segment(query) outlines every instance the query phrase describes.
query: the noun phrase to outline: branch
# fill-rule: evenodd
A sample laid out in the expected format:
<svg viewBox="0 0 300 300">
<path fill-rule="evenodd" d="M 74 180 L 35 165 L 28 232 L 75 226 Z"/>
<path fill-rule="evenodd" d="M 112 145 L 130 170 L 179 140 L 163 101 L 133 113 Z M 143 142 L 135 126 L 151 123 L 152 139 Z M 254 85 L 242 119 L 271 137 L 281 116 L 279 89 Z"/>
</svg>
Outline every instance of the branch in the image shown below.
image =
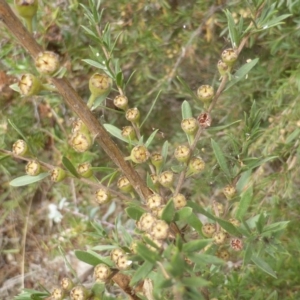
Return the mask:
<svg viewBox="0 0 300 300">
<path fill-rule="evenodd" d="M 64 100 L 72 111 L 83 121 L 97 142 L 114 163 L 120 168 L 141 198 L 147 198 L 151 193 L 143 180 L 131 165 L 124 160 L 124 155 L 113 141 L 107 132 L 88 108 L 84 102 L 73 88 L 66 78 L 51 78 L 51 80 Z M 13 12 L 5 0 L 0 0 L 0 19 L 6 26 L 11 33 L 26 50 L 27 50 L 34 60 L 39 53 L 43 51 L 42 47 L 38 44 L 31 34 L 27 31 L 20 21 Z"/>
</svg>

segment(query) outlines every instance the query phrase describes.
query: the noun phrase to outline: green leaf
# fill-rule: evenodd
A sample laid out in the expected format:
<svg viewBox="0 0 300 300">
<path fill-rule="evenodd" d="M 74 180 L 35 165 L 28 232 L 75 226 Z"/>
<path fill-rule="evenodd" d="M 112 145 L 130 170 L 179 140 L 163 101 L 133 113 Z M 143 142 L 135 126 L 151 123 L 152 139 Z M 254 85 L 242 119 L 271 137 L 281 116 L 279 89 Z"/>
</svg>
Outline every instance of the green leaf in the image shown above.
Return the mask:
<svg viewBox="0 0 300 300">
<path fill-rule="evenodd" d="M 12 120 L 9 119 L 7 120 L 10 125 L 14 128 L 17 133 L 21 136 L 24 141 L 28 144 L 28 141 L 25 136 L 22 132 L 18 127 Z"/>
<path fill-rule="evenodd" d="M 134 141 L 124 138 L 121 133 L 122 131 L 120 129 L 113 125 L 109 124 L 103 124 L 104 128 L 113 136 L 127 143 L 134 145 L 138 144 L 136 143 L 138 142 Z"/>
<path fill-rule="evenodd" d="M 241 193 L 241 200 L 240 200 L 236 214 L 236 218 L 240 220 L 243 219 L 243 218 L 246 213 L 247 212 L 252 200 L 253 196 L 253 187 L 249 185 L 248 189 L 247 189 Z"/>
<path fill-rule="evenodd" d="M 274 233 L 280 231 L 285 230 L 287 226 L 290 222 L 291 221 L 280 221 L 282 222 L 278 222 L 271 224 L 265 226 L 262 231 L 263 234 L 268 233 Z"/>
<path fill-rule="evenodd" d="M 132 219 L 135 220 L 139 220 L 142 214 L 146 212 L 140 207 L 136 206 L 130 206 L 125 209 L 126 214 Z"/>
<path fill-rule="evenodd" d="M 277 278 L 277 277 L 275 273 L 271 267 L 270 267 L 268 263 L 263 260 L 259 257 L 255 255 L 252 255 L 251 259 L 254 264 L 264 272 L 275 278 Z"/>
<path fill-rule="evenodd" d="M 196 276 L 192 277 L 186 277 L 182 278 L 182 284 L 189 287 L 202 287 L 210 285 L 210 282 L 204 279 L 199 276 Z"/>
<path fill-rule="evenodd" d="M 232 16 L 231 12 L 228 10 L 224 10 L 224 12 L 227 18 L 229 34 L 230 40 L 231 40 L 232 48 L 237 48 L 239 45 L 240 38 L 236 28 L 236 25 L 233 17 Z"/>
<path fill-rule="evenodd" d="M 183 252 L 194 252 L 199 251 L 206 247 L 209 244 L 213 242 L 213 239 L 200 239 L 198 240 L 193 240 L 184 244 L 183 245 Z"/>
<path fill-rule="evenodd" d="M 190 259 L 195 263 L 198 265 L 203 266 L 207 264 L 221 264 L 221 265 L 225 264 L 224 260 L 223 260 L 219 258 L 214 255 L 202 254 L 191 253 L 187 255 L 189 259 Z"/>
<path fill-rule="evenodd" d="M 76 250 L 75 252 L 75 256 L 80 260 L 88 264 L 95 266 L 101 263 L 103 263 L 109 266 L 110 267 L 111 267 L 115 264 L 107 257 L 104 257 L 91 250 L 86 251 Z"/>
<path fill-rule="evenodd" d="M 32 176 L 26 175 L 13 179 L 9 184 L 14 187 L 16 187 L 28 185 L 34 183 L 35 183 L 42 180 L 50 175 L 49 173 L 40 173 L 40 174 L 36 176 Z"/>
<path fill-rule="evenodd" d="M 156 134 L 159 130 L 160 129 L 156 129 L 156 130 L 152 132 L 152 133 L 149 137 L 145 143 L 145 147 L 148 148 L 153 140 Z"/>
<path fill-rule="evenodd" d="M 202 224 L 198 217 L 197 217 L 193 212 L 186 221 L 189 225 L 195 229 L 196 231 L 202 235 Z"/>
<path fill-rule="evenodd" d="M 141 280 L 142 280 L 148 277 L 147 276 L 151 271 L 154 266 L 154 264 L 147 261 L 145 261 L 135 272 L 130 282 L 130 286 L 133 286 Z"/>
<path fill-rule="evenodd" d="M 162 150 L 163 164 L 162 163 L 163 167 L 165 165 L 168 153 L 168 141 L 166 140 L 163 145 Z"/>
<path fill-rule="evenodd" d="M 229 169 L 224 155 L 219 145 L 212 139 L 211 138 L 211 142 L 214 153 L 218 163 L 221 169 L 225 174 L 228 178 L 231 178 L 231 173 Z"/>
<path fill-rule="evenodd" d="M 187 220 L 192 213 L 193 209 L 190 207 L 185 207 L 175 212 L 174 221 L 187 221 Z"/>
<path fill-rule="evenodd" d="M 116 76 L 116 82 L 117 86 L 121 87 L 122 89 L 124 84 L 124 79 L 122 71 L 120 71 Z"/>
<path fill-rule="evenodd" d="M 201 206 L 194 202 L 190 201 L 189 201 L 187 205 L 187 206 L 192 208 L 194 212 L 199 213 L 203 215 L 212 220 L 215 220 L 216 217 L 209 212 L 207 211 Z"/>
<path fill-rule="evenodd" d="M 259 59 L 260 58 L 257 58 L 250 61 L 250 62 L 245 64 L 237 70 L 233 76 L 233 78 L 227 85 L 224 91 L 226 91 L 238 82 L 246 78 L 246 76 L 254 66 L 258 63 Z"/>
<path fill-rule="evenodd" d="M 105 65 L 93 60 L 89 59 L 82 59 L 83 62 L 85 62 L 90 65 L 98 69 L 105 70 L 107 70 L 107 67 Z"/>
<path fill-rule="evenodd" d="M 155 263 L 160 260 L 160 255 L 159 257 L 158 253 L 151 251 L 148 247 L 143 244 L 139 243 L 136 249 L 138 254 L 145 260 L 153 264 L 157 264 Z"/>
<path fill-rule="evenodd" d="M 183 79 L 178 76 L 177 77 L 178 81 L 180 82 L 183 87 L 184 92 L 186 92 L 190 95 L 192 99 L 197 100 L 197 98 L 193 91 L 191 89 L 188 85 Z"/>
<path fill-rule="evenodd" d="M 166 205 L 162 213 L 161 218 L 163 220 L 167 222 L 168 223 L 172 222 L 175 214 L 175 210 L 174 203 L 173 199 L 171 198 Z"/>
<path fill-rule="evenodd" d="M 167 268 L 168 273 L 169 273 L 174 277 L 178 277 L 182 276 L 185 271 L 186 263 L 178 249 L 176 249 L 174 254 L 173 254 L 171 258 L 170 263 Z"/>
<path fill-rule="evenodd" d="M 262 158 L 264 159 L 258 158 L 252 158 L 244 159 L 243 162 L 244 165 L 242 169 L 245 170 L 251 170 L 262 165 L 267 162 L 276 158 L 278 158 L 278 156 L 269 156 L 271 157 Z"/>
<path fill-rule="evenodd" d="M 191 118 L 192 116 L 192 109 L 188 101 L 184 100 L 181 106 L 182 115 L 182 119 L 184 119 Z"/>
<path fill-rule="evenodd" d="M 222 228 L 224 229 L 230 234 L 234 236 L 239 236 L 240 234 L 240 233 L 234 225 L 229 222 L 222 219 L 216 217 L 215 219 Z"/>
<path fill-rule="evenodd" d="M 140 128 L 142 127 L 150 115 L 153 109 L 154 108 L 157 101 L 161 92 L 161 89 L 158 93 L 151 106 L 150 109 L 149 109 L 147 114 L 143 121 L 141 123 Z"/>
<path fill-rule="evenodd" d="M 236 120 L 238 121 L 235 121 L 231 123 L 225 125 L 212 127 L 207 128 L 206 131 L 211 132 L 219 132 L 227 128 L 231 127 L 231 126 L 241 122 L 241 120 Z"/>
<path fill-rule="evenodd" d="M 120 247 L 113 245 L 99 245 L 94 247 L 93 247 L 90 249 L 97 251 L 98 251 L 112 250 Z"/>
<path fill-rule="evenodd" d="M 62 161 L 63 164 L 68 171 L 74 176 L 78 178 L 80 177 L 79 174 L 78 174 L 76 169 L 72 163 L 67 157 L 63 156 Z"/>
</svg>

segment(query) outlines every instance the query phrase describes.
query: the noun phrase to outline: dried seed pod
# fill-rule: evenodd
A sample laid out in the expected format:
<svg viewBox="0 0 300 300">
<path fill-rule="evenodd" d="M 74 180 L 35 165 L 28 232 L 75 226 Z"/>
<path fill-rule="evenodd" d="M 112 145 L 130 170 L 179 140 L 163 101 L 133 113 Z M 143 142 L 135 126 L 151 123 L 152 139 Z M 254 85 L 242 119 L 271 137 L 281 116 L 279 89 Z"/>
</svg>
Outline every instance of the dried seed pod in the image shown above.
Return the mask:
<svg viewBox="0 0 300 300">
<path fill-rule="evenodd" d="M 88 289 L 81 285 L 78 285 L 73 288 L 70 293 L 70 299 L 73 300 L 86 300 L 90 297 L 91 293 Z"/>
<path fill-rule="evenodd" d="M 241 239 L 237 238 L 233 238 L 232 240 L 231 238 L 230 244 L 231 248 L 236 251 L 241 251 L 243 248 L 243 243 Z"/>
<path fill-rule="evenodd" d="M 41 166 L 39 162 L 35 160 L 32 160 L 27 163 L 25 168 L 26 174 L 32 176 L 36 176 L 41 173 Z"/>
<path fill-rule="evenodd" d="M 190 156 L 190 148 L 188 146 L 184 145 L 181 145 L 177 146 L 174 153 L 174 157 L 180 162 L 187 162 Z"/>
<path fill-rule="evenodd" d="M 110 257 L 112 261 L 116 263 L 119 258 L 120 257 L 124 255 L 125 255 L 125 253 L 122 249 L 118 248 L 114 249 L 110 252 Z"/>
<path fill-rule="evenodd" d="M 133 191 L 133 188 L 131 184 L 126 176 L 122 176 L 118 179 L 117 186 L 121 191 L 129 193 Z"/>
<path fill-rule="evenodd" d="M 220 232 L 215 232 L 212 237 L 213 237 L 215 244 L 219 245 L 224 244 L 227 238 L 227 234 L 224 232 L 222 231 L 218 231 Z"/>
<path fill-rule="evenodd" d="M 128 108 L 128 98 L 125 96 L 123 95 L 119 95 L 115 97 L 113 101 L 115 106 L 120 109 L 125 110 Z"/>
<path fill-rule="evenodd" d="M 163 197 L 158 194 L 153 194 L 151 195 L 147 198 L 146 203 L 149 209 L 151 209 L 151 210 L 157 207 L 161 206 L 161 205 L 163 202 Z"/>
<path fill-rule="evenodd" d="M 198 117 L 197 119 L 199 123 L 200 127 L 204 128 L 204 129 L 211 126 L 212 119 L 211 118 L 210 114 L 208 113 L 201 113 Z"/>
<path fill-rule="evenodd" d="M 165 187 L 169 188 L 172 187 L 174 180 L 174 173 L 171 171 L 165 171 L 160 174 L 158 179 L 160 184 Z"/>
<path fill-rule="evenodd" d="M 207 103 L 211 101 L 211 100 L 214 96 L 214 90 L 212 86 L 208 85 L 201 85 L 197 90 L 197 95 L 199 99 L 200 100 L 204 103 Z"/>
<path fill-rule="evenodd" d="M 227 185 L 227 186 L 223 188 L 223 192 L 226 198 L 226 199 L 230 201 L 231 200 L 235 197 L 236 193 L 236 191 L 235 187 L 231 185 Z"/>
<path fill-rule="evenodd" d="M 97 203 L 101 204 L 105 204 L 111 201 L 111 196 L 110 192 L 107 189 L 101 188 L 96 191 L 96 199 Z"/>
<path fill-rule="evenodd" d="M 70 144 L 75 151 L 78 152 L 82 153 L 88 150 L 92 145 L 92 140 L 89 134 L 87 133 L 80 132 L 76 132 L 71 136 L 70 140 Z"/>
<path fill-rule="evenodd" d="M 150 177 L 154 185 L 157 185 L 159 183 L 158 180 L 158 176 L 155 174 L 151 174 Z"/>
<path fill-rule="evenodd" d="M 54 168 L 54 169 L 50 171 L 50 179 L 54 182 L 61 182 L 63 180 L 67 177 L 67 173 L 61 168 L 59 167 L 58 167 Z"/>
<path fill-rule="evenodd" d="M 144 231 L 149 231 L 151 228 L 153 224 L 156 220 L 156 219 L 152 214 L 148 213 L 144 213 L 140 218 L 138 222 L 137 221 L 137 226 L 139 230 Z"/>
<path fill-rule="evenodd" d="M 142 145 L 138 146 L 135 146 L 131 151 L 131 155 L 130 157 L 133 162 L 138 164 L 143 163 L 147 161 L 150 155 L 146 147 Z"/>
<path fill-rule="evenodd" d="M 234 49 L 230 48 L 229 49 L 225 49 L 222 53 L 221 55 L 223 62 L 227 64 L 228 66 L 232 66 L 235 61 L 236 61 L 238 57 L 237 53 Z"/>
<path fill-rule="evenodd" d="M 33 75 L 31 74 L 23 74 L 21 78 L 18 83 L 18 86 L 22 95 L 27 96 L 36 95 L 41 91 L 43 87 L 39 79 Z"/>
<path fill-rule="evenodd" d="M 60 283 L 62 288 L 66 291 L 70 291 L 74 286 L 74 284 L 72 280 L 66 277 L 62 279 Z"/>
<path fill-rule="evenodd" d="M 157 240 L 163 240 L 167 238 L 169 233 L 169 226 L 165 221 L 161 220 L 156 220 L 153 224 L 150 232 L 153 238 Z"/>
<path fill-rule="evenodd" d="M 202 226 L 202 232 L 205 237 L 209 237 L 209 238 L 213 236 L 213 235 L 216 231 L 216 225 L 212 223 L 206 223 L 206 224 Z"/>
<path fill-rule="evenodd" d="M 191 135 L 195 134 L 198 128 L 198 124 L 196 119 L 194 118 L 186 118 L 188 119 L 183 119 L 181 123 L 181 127 L 183 131 L 187 134 Z"/>
<path fill-rule="evenodd" d="M 105 282 L 108 278 L 110 276 L 111 272 L 110 268 L 106 265 L 104 264 L 98 264 L 94 269 L 94 278 L 96 282 Z"/>
<path fill-rule="evenodd" d="M 12 149 L 13 154 L 17 155 L 22 156 L 26 155 L 28 152 L 28 148 L 27 143 L 23 140 L 18 140 L 13 144 Z"/>
<path fill-rule="evenodd" d="M 76 119 L 72 124 L 72 133 L 76 133 L 80 132 L 85 134 L 89 134 L 88 129 L 81 119 Z"/>
<path fill-rule="evenodd" d="M 124 138 L 131 140 L 136 140 L 136 134 L 134 128 L 131 126 L 126 126 L 124 127 L 123 128 L 121 134 Z"/>
<path fill-rule="evenodd" d="M 78 165 L 76 169 L 79 175 L 84 178 L 89 178 L 93 176 L 93 172 L 91 164 L 88 162 L 84 162 L 86 163 L 82 163 Z"/>
<path fill-rule="evenodd" d="M 57 71 L 59 69 L 60 65 L 59 57 L 56 53 L 49 51 L 46 51 L 39 53 L 35 60 L 35 65 L 40 74 L 50 75 Z"/>
<path fill-rule="evenodd" d="M 58 288 L 54 288 L 51 294 L 51 296 L 53 300 L 63 300 L 65 296 L 65 292 L 62 288 L 56 287 Z"/>
<path fill-rule="evenodd" d="M 187 202 L 185 196 L 182 194 L 178 193 L 177 195 L 173 197 L 173 201 L 175 209 L 180 209 L 186 206 Z"/>
<path fill-rule="evenodd" d="M 134 123 L 138 123 L 138 122 L 140 118 L 140 113 L 138 109 L 138 108 L 134 107 L 136 108 L 131 108 L 127 110 L 125 116 L 127 120 Z"/>
</svg>

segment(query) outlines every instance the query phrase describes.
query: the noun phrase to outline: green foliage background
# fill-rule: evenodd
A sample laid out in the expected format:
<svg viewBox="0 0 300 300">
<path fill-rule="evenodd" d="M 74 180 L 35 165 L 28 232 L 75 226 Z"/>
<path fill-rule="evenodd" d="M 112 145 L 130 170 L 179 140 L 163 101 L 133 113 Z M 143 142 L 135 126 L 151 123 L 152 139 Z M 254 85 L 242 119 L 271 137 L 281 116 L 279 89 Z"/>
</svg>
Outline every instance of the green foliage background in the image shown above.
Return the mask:
<svg viewBox="0 0 300 300">
<path fill-rule="evenodd" d="M 184 100 L 189 100 L 195 117 L 203 110 L 201 104 L 194 101 L 176 76 L 181 77 L 194 93 L 201 84 L 218 85 L 219 79 L 217 64 L 222 50 L 231 47 L 225 10 L 229 10 L 235 20 L 244 19 L 243 30 L 253 21 L 250 10 L 264 2 L 269 21 L 280 16 L 288 15 L 281 24 L 272 27 L 255 24 L 253 32 L 233 69 L 238 70 L 249 59 L 259 58 L 259 62 L 247 76 L 222 94 L 212 113 L 212 128 L 207 130 L 198 144 L 199 153 L 207 164 L 204 173 L 186 181 L 183 190 L 187 198 L 211 211 L 212 199 L 225 203 L 222 188 L 230 182 L 219 165 L 211 144 L 212 137 L 217 142 L 232 173 L 245 164 L 250 170 L 246 175 L 253 188 L 252 202 L 245 212 L 245 219 L 257 218 L 256 232 L 249 237 L 249 247 L 269 264 L 276 275 L 276 279 L 258 268 L 248 260 L 237 268 L 216 265 L 203 271 L 202 276 L 211 282 L 209 299 L 300 299 L 299 284 L 299 240 L 298 236 L 299 210 L 298 202 L 300 177 L 299 169 L 300 99 L 299 29 L 300 1 L 179 1 L 123 1 L 102 1 L 103 16 L 99 27 L 101 31 L 109 21 L 112 40 L 118 39 L 112 56 L 118 59 L 126 81 L 132 75 L 125 91 L 131 107 L 139 107 L 142 116 L 146 116 L 158 94 L 158 99 L 142 131 L 146 139 L 156 128 L 159 132 L 149 148 L 150 152 L 159 151 L 166 140 L 171 144 L 166 170 L 177 164 L 172 157 L 175 146 L 186 142 L 186 137 L 180 126 L 181 118 L 181 106 Z M 27 212 L 32 220 L 28 229 L 39 238 L 42 251 L 49 250 L 53 256 L 58 255 L 57 245 L 65 249 L 86 249 L 86 245 L 94 247 L 100 244 L 118 244 L 117 229 L 103 235 L 100 229 L 96 232 L 89 222 L 99 220 L 104 224 L 115 224 L 113 219 L 118 218 L 123 233 L 134 229 L 134 222 L 127 219 L 124 211 L 127 205 L 118 199 L 109 206 L 99 208 L 93 199 L 92 188 L 81 182 L 71 180 L 54 185 L 50 181 L 18 188 L 8 185 L 13 178 L 23 175 L 25 163 L 0 154 L 0 225 L 6 228 L 13 226 L 20 229 L 25 222 Z M 75 164 L 89 160 L 93 166 L 108 168 L 96 174 L 101 181 L 115 167 L 97 145 L 83 155 L 74 152 L 67 142 L 73 116 L 58 95 L 47 92 L 40 96 L 23 98 L 16 93 L 5 93 L 0 93 L 0 148 L 9 150 L 20 135 L 11 124 L 15 124 L 30 143 L 39 159 L 53 165 L 60 165 L 62 156 L 66 156 Z M 90 47 L 100 51 L 99 44 L 82 27 L 92 27 L 77 0 L 69 1 L 39 1 L 40 6 L 35 27 L 37 31 L 36 38 L 45 49 L 58 52 L 63 59 L 66 75 L 83 99 L 89 98 L 88 79 L 95 72 L 95 68 L 85 63 L 82 59 L 95 59 Z M 1 31 L 0 69 L 11 78 L 10 84 L 24 72 L 37 74 L 31 59 L 3 27 Z M 111 100 L 118 94 L 115 89 L 95 111 L 101 123 L 109 123 L 121 128 L 128 124 L 122 112 L 115 109 Z M 49 227 L 45 210 L 37 217 L 34 203 L 38 199 L 57 204 L 66 200 L 69 204 L 60 224 Z M 8 252 L 17 257 L 22 244 L 7 242 L 0 247 L 1 263 L 5 263 Z M 266 234 L 259 233 L 259 227 L 281 221 L 291 221 L 286 229 Z M 57 233 L 65 233 L 67 229 L 71 229 L 62 242 L 55 240 Z M 130 153 L 127 146 L 116 140 L 126 156 Z M 178 279 L 170 261 L 166 268 Z M 138 170 L 144 175 L 145 170 L 138 166 Z M 28 211 L 28 203 L 33 202 L 32 208 Z M 89 1 L 79 1 L 87 7 Z M 124 245 L 129 246 L 124 233 Z M 230 210 L 235 210 L 235 205 L 230 205 Z M 4 234 L 11 234 L 8 228 Z M 190 294 L 186 299 L 194 299 Z"/>
</svg>

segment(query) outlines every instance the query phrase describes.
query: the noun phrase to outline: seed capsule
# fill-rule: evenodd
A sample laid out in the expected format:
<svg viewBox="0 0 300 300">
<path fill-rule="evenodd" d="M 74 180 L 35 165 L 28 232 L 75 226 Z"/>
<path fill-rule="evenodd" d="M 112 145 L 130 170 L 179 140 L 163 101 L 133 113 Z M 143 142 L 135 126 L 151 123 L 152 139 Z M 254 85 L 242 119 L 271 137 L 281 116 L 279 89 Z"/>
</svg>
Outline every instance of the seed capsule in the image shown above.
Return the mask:
<svg viewBox="0 0 300 300">
<path fill-rule="evenodd" d="M 32 18 L 36 14 L 38 7 L 38 0 L 16 0 L 14 1 L 15 7 L 19 15 L 23 18 Z"/>
<path fill-rule="evenodd" d="M 67 177 L 67 173 L 61 168 L 59 167 L 58 167 L 54 168 L 54 169 L 50 171 L 50 177 L 53 182 L 59 182 L 63 180 Z"/>
<path fill-rule="evenodd" d="M 118 108 L 124 110 L 126 110 L 128 106 L 128 98 L 126 96 L 122 95 L 119 95 L 115 97 L 113 103 L 114 101 L 114 105 Z"/>
<path fill-rule="evenodd" d="M 25 170 L 27 174 L 27 175 L 34 176 L 38 176 L 36 175 L 40 174 L 41 170 L 41 166 L 39 162 L 35 160 L 32 160 L 28 162 L 25 168 Z"/>
<path fill-rule="evenodd" d="M 70 279 L 66 277 L 62 279 L 60 283 L 62 288 L 66 291 L 70 291 L 73 288 L 74 284 L 71 279 Z"/>
<path fill-rule="evenodd" d="M 212 237 L 213 235 L 216 231 L 216 225 L 212 223 L 206 223 L 202 228 L 202 232 L 205 237 Z"/>
<path fill-rule="evenodd" d="M 159 240 L 163 240 L 167 238 L 169 233 L 169 226 L 165 221 L 161 220 L 158 220 L 154 222 L 151 229 L 151 232 L 150 232 L 154 239 Z"/>
<path fill-rule="evenodd" d="M 118 188 L 124 192 L 130 193 L 131 191 L 132 193 L 133 188 L 126 176 L 121 176 L 118 180 L 117 184 Z"/>
<path fill-rule="evenodd" d="M 90 163 L 88 162 L 84 162 L 86 163 L 82 163 L 77 166 L 77 169 L 76 169 L 79 175 L 84 178 L 91 178 L 89 177 L 93 176 L 93 170 L 91 169 L 92 167 Z"/>
<path fill-rule="evenodd" d="M 90 297 L 91 293 L 88 289 L 81 285 L 77 286 L 76 286 L 71 290 L 70 295 L 71 300 L 86 300 Z"/>
<path fill-rule="evenodd" d="M 105 204 L 109 202 L 110 202 L 111 198 L 111 195 L 109 191 L 105 189 L 101 188 L 96 191 L 96 199 L 97 203 L 101 204 Z"/>
<path fill-rule="evenodd" d="M 227 74 L 227 72 L 231 71 L 230 70 L 229 66 L 224 62 L 221 60 L 219 60 L 217 66 L 218 69 L 221 76 L 223 76 Z"/>
<path fill-rule="evenodd" d="M 131 126 L 126 126 L 124 127 L 123 128 L 121 134 L 124 138 L 131 140 L 136 140 L 136 134 L 134 128 Z"/>
<path fill-rule="evenodd" d="M 227 234 L 225 232 L 221 231 L 219 232 L 217 232 L 213 234 L 213 237 L 215 244 L 220 245 L 225 243 L 223 242 L 225 242 L 227 238 Z"/>
<path fill-rule="evenodd" d="M 110 257 L 112 261 L 116 263 L 119 258 L 124 255 L 125 255 L 125 252 L 121 249 L 119 248 L 115 248 L 117 249 L 113 249 L 110 254 Z"/>
<path fill-rule="evenodd" d="M 28 148 L 27 143 L 23 140 L 18 140 L 13 144 L 12 148 L 12 152 L 16 155 L 23 156 L 28 153 Z"/>
<path fill-rule="evenodd" d="M 214 90 L 212 86 L 208 85 L 203 85 L 199 87 L 197 91 L 197 95 L 200 100 L 205 103 L 210 102 L 210 101 L 214 96 Z"/>
<path fill-rule="evenodd" d="M 94 278 L 96 282 L 105 282 L 110 275 L 111 274 L 111 270 L 110 269 L 107 265 L 103 264 L 98 264 L 94 269 Z"/>
<path fill-rule="evenodd" d="M 236 191 L 235 187 L 231 185 L 227 185 L 227 186 L 223 188 L 223 192 L 226 198 L 226 199 L 230 201 L 231 200 L 235 197 L 236 193 Z"/>
<path fill-rule="evenodd" d="M 26 96 L 37 95 L 42 89 L 42 85 L 38 78 L 31 74 L 23 74 L 21 78 L 18 83 L 18 86 L 20 90 L 22 95 Z"/>
<path fill-rule="evenodd" d="M 188 119 L 183 119 L 181 123 L 181 127 L 184 132 L 188 134 L 193 134 L 197 131 L 198 127 L 198 124 L 196 119 L 194 118 L 186 118 Z"/>
<path fill-rule="evenodd" d="M 39 73 L 43 74 L 50 75 L 57 71 L 58 70 L 60 66 L 59 57 L 56 53 L 48 51 L 43 52 L 39 53 L 35 60 L 35 65 Z"/>
<path fill-rule="evenodd" d="M 112 85 L 112 79 L 108 76 L 105 74 L 96 73 L 92 75 L 89 80 L 89 87 L 90 91 L 94 98 L 102 95 L 107 94 L 110 92 Z"/>
<path fill-rule="evenodd" d="M 149 209 L 153 209 L 160 206 L 163 202 L 163 197 L 158 194 L 154 194 L 150 195 L 147 199 L 147 205 Z"/>
<path fill-rule="evenodd" d="M 178 193 L 177 195 L 173 197 L 173 201 L 175 209 L 180 209 L 186 206 L 187 202 L 185 196 L 182 194 Z"/>
<path fill-rule="evenodd" d="M 144 231 L 149 231 L 151 228 L 153 224 L 156 220 L 156 219 L 152 214 L 148 213 L 144 213 L 140 218 L 138 222 L 137 221 L 137 226 L 139 230 Z"/>
<path fill-rule="evenodd" d="M 140 146 L 136 146 L 132 149 L 130 158 L 133 162 L 138 164 L 143 163 L 147 161 L 150 155 L 150 154 L 145 146 L 141 145 Z"/>
<path fill-rule="evenodd" d="M 175 150 L 174 155 L 176 159 L 180 162 L 187 162 L 190 156 L 190 148 L 188 146 L 184 145 L 179 145 Z"/>
<path fill-rule="evenodd" d="M 224 50 L 221 55 L 223 62 L 230 66 L 232 66 L 235 61 L 236 61 L 238 57 L 237 53 L 234 49 L 230 48 L 225 50 Z"/>
<path fill-rule="evenodd" d="M 64 295 L 65 293 L 63 289 L 61 288 L 54 288 L 51 294 L 52 299 L 55 300 L 63 300 L 65 295 Z"/>
<path fill-rule="evenodd" d="M 89 134 L 80 132 L 76 132 L 71 136 L 70 141 L 70 143 L 73 149 L 77 152 L 83 153 L 84 152 L 88 150 L 92 145 L 92 140 Z"/>
<path fill-rule="evenodd" d="M 174 173 L 171 171 L 166 171 L 162 172 L 159 176 L 159 183 L 163 186 L 168 188 L 172 187 L 174 180 Z"/>
<path fill-rule="evenodd" d="M 192 157 L 189 163 L 189 172 L 192 174 L 197 174 L 201 172 L 205 169 L 205 163 L 201 157 Z"/>
<path fill-rule="evenodd" d="M 131 122 L 136 123 L 138 122 L 140 118 L 140 114 L 139 110 L 135 107 L 136 108 L 131 108 L 127 110 L 125 116 L 127 120 Z"/>
</svg>

